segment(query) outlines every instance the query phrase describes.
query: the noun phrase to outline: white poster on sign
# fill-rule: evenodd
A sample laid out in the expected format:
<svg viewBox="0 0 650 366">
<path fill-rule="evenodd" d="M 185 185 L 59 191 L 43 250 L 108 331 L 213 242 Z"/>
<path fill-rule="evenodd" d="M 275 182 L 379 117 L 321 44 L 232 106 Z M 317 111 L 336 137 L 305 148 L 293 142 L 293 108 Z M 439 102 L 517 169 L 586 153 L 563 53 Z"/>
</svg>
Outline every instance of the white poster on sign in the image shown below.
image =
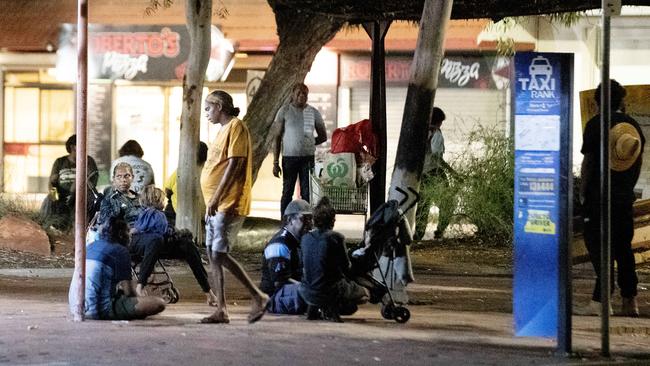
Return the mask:
<svg viewBox="0 0 650 366">
<path fill-rule="evenodd" d="M 560 151 L 560 115 L 515 115 L 515 149 L 529 151 Z"/>
</svg>

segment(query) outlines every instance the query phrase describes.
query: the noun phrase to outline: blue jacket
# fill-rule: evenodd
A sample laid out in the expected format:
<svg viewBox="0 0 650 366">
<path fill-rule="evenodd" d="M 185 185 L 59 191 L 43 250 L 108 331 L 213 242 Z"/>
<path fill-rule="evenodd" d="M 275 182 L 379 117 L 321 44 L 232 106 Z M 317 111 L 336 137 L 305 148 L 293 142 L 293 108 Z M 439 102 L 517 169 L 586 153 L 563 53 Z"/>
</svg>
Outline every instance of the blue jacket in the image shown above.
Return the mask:
<svg viewBox="0 0 650 366">
<path fill-rule="evenodd" d="M 302 275 L 302 267 L 299 240 L 284 227 L 269 241 L 264 250 L 262 258 L 262 277 L 260 285 L 260 289 L 269 295 L 273 295 L 276 291 L 289 282 L 290 278 L 300 282 Z"/>
</svg>

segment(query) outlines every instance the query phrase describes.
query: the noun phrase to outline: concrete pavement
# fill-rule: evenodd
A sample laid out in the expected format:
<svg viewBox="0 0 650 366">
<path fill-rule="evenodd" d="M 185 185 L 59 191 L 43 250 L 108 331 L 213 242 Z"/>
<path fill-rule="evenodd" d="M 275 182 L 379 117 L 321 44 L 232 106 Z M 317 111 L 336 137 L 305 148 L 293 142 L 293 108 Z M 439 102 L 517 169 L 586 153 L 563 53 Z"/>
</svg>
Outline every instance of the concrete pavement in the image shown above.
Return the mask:
<svg viewBox="0 0 650 366">
<path fill-rule="evenodd" d="M 650 319 L 612 318 L 611 329 L 612 359 L 602 359 L 597 355 L 600 346 L 599 317 L 574 317 L 574 357 L 567 358 L 554 356 L 554 340 L 514 337 L 512 331 L 512 314 L 502 310 L 510 301 L 510 279 L 503 276 L 420 275 L 418 284 L 410 287 L 411 297 L 417 305 L 409 305 L 413 318 L 405 325 L 382 319 L 377 305 L 366 305 L 343 324 L 312 322 L 296 316 L 265 316 L 258 324 L 246 325 L 247 302 L 244 290 L 227 277 L 227 290 L 232 322 L 228 325 L 198 325 L 199 318 L 209 314 L 212 310 L 202 302 L 202 295 L 185 267 L 172 267 L 172 274 L 181 291 L 181 301 L 150 320 L 125 322 L 72 322 L 68 315 L 66 298 L 70 270 L 0 270 L 0 364 L 59 365 L 116 364 L 143 365 L 347 365 L 351 364 L 448 365 L 474 365 L 635 364 L 650 364 Z"/>
</svg>

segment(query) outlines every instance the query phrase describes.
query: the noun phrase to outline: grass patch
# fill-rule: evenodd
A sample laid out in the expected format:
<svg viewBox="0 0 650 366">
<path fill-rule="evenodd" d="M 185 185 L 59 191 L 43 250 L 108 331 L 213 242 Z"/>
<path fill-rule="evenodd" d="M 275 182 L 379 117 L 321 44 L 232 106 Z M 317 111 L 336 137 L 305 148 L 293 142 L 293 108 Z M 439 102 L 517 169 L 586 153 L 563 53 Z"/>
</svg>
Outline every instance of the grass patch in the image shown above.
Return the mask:
<svg viewBox="0 0 650 366">
<path fill-rule="evenodd" d="M 0 194 L 0 218 L 9 215 L 13 215 L 25 217 L 41 225 L 42 221 L 39 211 L 32 206 L 27 200 L 19 196 L 9 196 L 5 194 Z"/>
</svg>

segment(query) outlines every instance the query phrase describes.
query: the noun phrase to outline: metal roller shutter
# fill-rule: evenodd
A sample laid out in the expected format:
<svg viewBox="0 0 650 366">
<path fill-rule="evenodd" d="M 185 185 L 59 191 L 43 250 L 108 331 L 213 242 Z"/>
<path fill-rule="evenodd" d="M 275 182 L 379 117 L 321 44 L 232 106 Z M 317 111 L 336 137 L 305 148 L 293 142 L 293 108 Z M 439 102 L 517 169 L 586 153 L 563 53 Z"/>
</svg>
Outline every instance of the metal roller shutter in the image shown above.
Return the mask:
<svg viewBox="0 0 650 366">
<path fill-rule="evenodd" d="M 435 104 L 445 112 L 447 118 L 442 128 L 445 138 L 446 151 L 445 159 L 449 161 L 462 150 L 467 134 L 479 124 L 501 128 L 506 131 L 508 126 L 509 106 L 509 98 L 507 90 L 470 89 L 439 89 L 436 94 Z M 392 174 L 398 142 L 407 91 L 407 87 L 392 87 L 387 89 L 386 104 L 387 126 L 388 130 L 387 139 L 387 177 L 389 182 Z M 350 117 L 352 123 L 369 117 L 369 88 L 351 88 L 350 93 Z"/>
</svg>

